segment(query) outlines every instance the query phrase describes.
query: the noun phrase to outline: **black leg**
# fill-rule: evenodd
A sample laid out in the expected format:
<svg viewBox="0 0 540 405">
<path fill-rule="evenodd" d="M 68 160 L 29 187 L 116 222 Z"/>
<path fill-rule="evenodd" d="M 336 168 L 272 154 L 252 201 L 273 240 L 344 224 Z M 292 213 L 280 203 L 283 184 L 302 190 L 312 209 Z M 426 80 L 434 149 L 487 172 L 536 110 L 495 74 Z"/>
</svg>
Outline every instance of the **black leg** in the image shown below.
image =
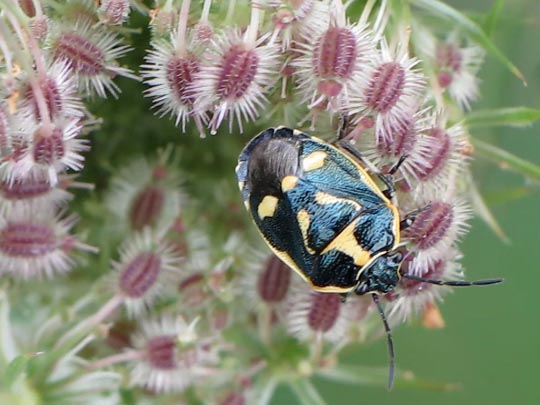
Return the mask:
<svg viewBox="0 0 540 405">
<path fill-rule="evenodd" d="M 338 135 L 338 139 L 337 141 L 343 140 L 346 136 L 347 135 L 346 131 L 350 121 L 349 119 L 349 115 L 345 114 L 341 114 L 340 117 L 340 125 Z"/>
<path fill-rule="evenodd" d="M 390 327 L 388 323 L 383 309 L 379 300 L 379 297 L 375 294 L 373 294 L 372 297 L 375 303 L 380 316 L 382 320 L 385 331 L 387 338 L 387 343 L 389 355 L 389 371 L 387 389 L 392 391 L 394 381 L 395 371 L 395 354 L 393 340 Z"/>
<path fill-rule="evenodd" d="M 393 176 L 399 169 L 405 160 L 407 159 L 408 155 L 402 155 L 396 164 L 390 169 L 388 174 L 391 176 Z"/>
<path fill-rule="evenodd" d="M 430 208 L 430 204 L 427 204 L 427 205 L 423 207 L 410 212 L 401 220 L 400 225 L 400 230 L 402 231 L 408 228 L 413 224 L 415 219 L 418 214 Z"/>
</svg>

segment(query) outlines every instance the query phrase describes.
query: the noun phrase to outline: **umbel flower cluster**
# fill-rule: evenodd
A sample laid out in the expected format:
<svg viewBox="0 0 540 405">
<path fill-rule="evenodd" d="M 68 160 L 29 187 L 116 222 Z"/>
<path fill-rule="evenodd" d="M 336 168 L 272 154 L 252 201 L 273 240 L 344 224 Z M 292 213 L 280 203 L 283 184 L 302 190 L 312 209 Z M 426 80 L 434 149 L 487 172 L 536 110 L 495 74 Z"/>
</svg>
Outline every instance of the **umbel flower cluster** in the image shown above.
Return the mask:
<svg viewBox="0 0 540 405">
<path fill-rule="evenodd" d="M 385 172 L 407 155 L 395 176 L 400 213 L 420 210 L 413 225 L 403 233 L 406 251 L 403 272 L 432 279 L 462 280 L 459 244 L 473 212 L 472 201 L 485 218 L 492 219 L 476 191 L 469 166 L 473 151 L 466 119 L 479 92 L 477 74 L 484 55 L 483 46 L 468 39 L 473 22 L 442 3 L 411 0 L 405 2 L 320 0 L 155 1 L 149 9 L 143 2 L 124 0 L 89 1 L 0 0 L 0 305 L 2 398 L 11 403 L 137 403 L 145 398 L 156 403 L 210 403 L 221 404 L 268 403 L 279 385 L 288 385 L 304 403 L 323 403 L 310 378 L 315 375 L 337 380 L 386 384 L 386 376 L 364 378 L 370 369 L 344 366 L 338 356 L 345 346 L 366 344 L 385 335 L 371 297 L 351 297 L 344 303 L 338 294 L 315 292 L 263 246 L 242 210 L 232 170 L 243 143 L 262 128 L 281 125 L 297 128 L 331 141 L 340 129 L 373 165 Z M 392 327 L 419 316 L 430 329 L 445 324 L 437 306 L 449 288 L 403 279 L 395 290 L 381 299 Z M 174 143 L 189 136 L 189 146 L 166 145 L 158 126 L 175 133 Z M 216 151 L 207 137 L 218 133 L 228 142 Z M 432 12 L 438 24 L 415 17 L 420 8 Z M 169 116 L 173 121 L 153 119 L 147 109 L 159 117 Z M 446 11 L 457 20 L 446 26 Z M 397 379 L 412 378 L 411 374 L 398 372 Z M 129 91 L 129 101 L 122 97 L 121 88 Z"/>
</svg>

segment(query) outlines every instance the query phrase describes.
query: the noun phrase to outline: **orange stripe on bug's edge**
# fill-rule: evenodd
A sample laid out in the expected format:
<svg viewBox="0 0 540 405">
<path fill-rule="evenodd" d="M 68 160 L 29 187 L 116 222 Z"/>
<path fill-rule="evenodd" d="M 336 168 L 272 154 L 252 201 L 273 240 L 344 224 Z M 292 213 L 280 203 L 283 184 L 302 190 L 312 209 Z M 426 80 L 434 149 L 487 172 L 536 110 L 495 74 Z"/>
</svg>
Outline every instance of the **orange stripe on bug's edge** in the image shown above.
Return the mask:
<svg viewBox="0 0 540 405">
<path fill-rule="evenodd" d="M 283 192 L 286 192 L 294 188 L 298 182 L 298 177 L 290 175 L 284 177 L 281 182 L 281 188 Z"/>
</svg>

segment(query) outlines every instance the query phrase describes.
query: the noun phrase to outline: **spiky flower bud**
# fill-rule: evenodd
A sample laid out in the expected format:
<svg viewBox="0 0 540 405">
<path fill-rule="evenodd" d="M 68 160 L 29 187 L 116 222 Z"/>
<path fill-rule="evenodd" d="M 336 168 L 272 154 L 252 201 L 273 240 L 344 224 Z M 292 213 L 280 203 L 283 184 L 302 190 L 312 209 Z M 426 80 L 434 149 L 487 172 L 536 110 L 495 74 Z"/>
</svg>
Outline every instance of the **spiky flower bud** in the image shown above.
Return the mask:
<svg viewBox="0 0 540 405">
<path fill-rule="evenodd" d="M 241 133 L 243 126 L 243 121 L 253 120 L 258 116 L 261 109 L 267 102 L 266 93 L 277 77 L 278 58 L 276 45 L 264 44 L 266 38 L 261 38 L 255 43 L 245 41 L 238 31 L 234 30 L 223 34 L 214 40 L 205 53 L 205 60 L 200 70 L 196 75 L 196 83 L 192 87 L 196 111 L 201 112 L 210 111 L 214 114 L 210 122 L 211 133 L 215 133 L 222 123 L 227 117 L 229 122 L 229 131 L 232 131 L 233 122 L 237 121 Z"/>
<path fill-rule="evenodd" d="M 102 0 L 101 5 L 98 10 L 103 21 L 108 24 L 115 25 L 119 25 L 125 22 L 128 17 L 130 10 L 130 4 L 129 0 Z"/>
<path fill-rule="evenodd" d="M 339 294 L 310 291 L 305 287 L 303 292 L 297 294 L 290 298 L 290 306 L 287 315 L 287 326 L 291 334 L 303 340 L 309 340 L 320 338 L 333 342 L 338 342 L 344 338 L 351 313 L 349 305 L 342 303 L 342 298 Z"/>
<path fill-rule="evenodd" d="M 136 78 L 129 69 L 119 67 L 117 60 L 123 56 L 129 51 L 129 47 L 121 44 L 117 36 L 112 33 L 102 29 L 97 29 L 87 24 L 64 28 L 54 36 L 51 46 L 55 61 L 64 61 L 77 75 L 80 87 L 86 94 L 90 94 L 94 91 L 103 98 L 109 93 L 115 97 L 120 92 L 118 87 L 111 78 L 117 75 Z"/>
<path fill-rule="evenodd" d="M 285 299 L 290 287 L 292 272 L 288 266 L 284 264 L 281 260 L 274 255 L 273 255 L 268 258 L 262 271 L 258 276 L 257 285 L 257 289 L 260 299 L 269 304 L 278 303 Z"/>
<path fill-rule="evenodd" d="M 114 267 L 117 274 L 117 291 L 123 298 L 129 314 L 133 316 L 142 313 L 157 300 L 176 279 L 181 259 L 176 253 L 172 246 L 162 241 L 148 229 L 137 235 L 125 242 L 120 251 L 120 260 L 114 263 Z"/>
<path fill-rule="evenodd" d="M 151 97 L 159 115 L 172 115 L 176 117 L 175 124 L 180 125 L 184 132 L 189 118 L 193 117 L 202 135 L 204 131 L 202 123 L 206 121 L 206 116 L 193 110 L 193 106 L 196 99 L 193 94 L 194 80 L 201 67 L 200 55 L 203 48 L 194 42 L 193 32 L 189 32 L 187 43 L 179 44 L 177 36 L 172 36 L 167 40 L 163 39 L 153 42 L 153 48 L 145 58 L 146 63 L 142 67 L 142 73 L 146 83 L 150 87 L 146 92 L 147 97 Z"/>
<path fill-rule="evenodd" d="M 302 55 L 292 63 L 297 69 L 297 74 L 299 78 L 299 87 L 305 100 L 312 106 L 318 106 L 328 100 L 333 111 L 337 111 L 343 108 L 349 100 L 349 94 L 356 91 L 359 82 L 367 64 L 375 57 L 375 42 L 370 31 L 365 26 L 351 25 L 344 25 L 344 16 L 333 18 L 328 27 L 317 36 L 315 41 L 310 41 L 305 44 L 299 41 L 299 45 Z"/>
<path fill-rule="evenodd" d="M 205 347 L 201 341 L 196 341 L 189 345 L 182 345 L 180 337 L 194 327 L 193 323 L 188 325 L 182 318 L 161 317 L 162 319 L 148 320 L 142 323 L 140 332 L 133 337 L 135 346 L 140 351 L 142 358 L 136 362 L 131 374 L 132 383 L 158 393 L 177 392 L 185 390 L 189 386 L 202 383 L 207 369 L 218 361 L 211 347 Z"/>
<path fill-rule="evenodd" d="M 430 261 L 439 256 L 450 249 L 468 229 L 468 221 L 471 215 L 470 210 L 466 204 L 461 200 L 449 201 L 433 200 L 424 208 L 417 215 L 414 222 L 411 227 L 405 230 L 404 235 L 418 252 L 418 259 L 423 260 Z"/>
<path fill-rule="evenodd" d="M 47 206 L 36 205 L 20 207 L 10 212 L 9 218 L 0 217 L 0 268 L 2 272 L 12 275 L 17 278 L 24 279 L 50 277 L 69 272 L 76 263 L 73 254 L 75 249 L 93 251 L 94 249 L 78 241 L 76 237 L 69 233 L 78 218 L 74 215 L 63 218 L 57 215 Z"/>
</svg>

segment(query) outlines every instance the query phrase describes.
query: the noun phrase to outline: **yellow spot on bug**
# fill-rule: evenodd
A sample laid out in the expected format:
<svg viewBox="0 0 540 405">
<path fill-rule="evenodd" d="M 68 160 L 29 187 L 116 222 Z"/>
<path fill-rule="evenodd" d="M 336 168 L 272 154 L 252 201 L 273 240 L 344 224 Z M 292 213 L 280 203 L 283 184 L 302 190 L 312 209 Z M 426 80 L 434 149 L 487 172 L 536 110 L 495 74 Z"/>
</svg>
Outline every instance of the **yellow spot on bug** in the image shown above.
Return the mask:
<svg viewBox="0 0 540 405">
<path fill-rule="evenodd" d="M 329 155 L 323 151 L 315 151 L 310 154 L 303 159 L 302 163 L 304 171 L 309 171 L 313 170 L 318 169 L 324 166 L 325 159 Z"/>
<path fill-rule="evenodd" d="M 286 176 L 282 179 L 281 186 L 283 192 L 287 192 L 295 187 L 298 181 L 298 177 L 290 175 L 291 176 Z"/>
<path fill-rule="evenodd" d="M 372 258 L 370 252 L 366 251 L 359 245 L 354 233 L 355 226 L 357 221 L 353 221 L 335 238 L 331 242 L 320 254 L 324 254 L 332 250 L 337 250 L 353 258 L 354 264 L 358 266 L 365 266 Z"/>
<path fill-rule="evenodd" d="M 274 214 L 279 200 L 276 196 L 266 195 L 263 199 L 259 205 L 258 204 L 257 211 L 258 215 L 261 220 L 267 217 L 272 217 Z"/>
<path fill-rule="evenodd" d="M 345 203 L 354 206 L 356 211 L 358 211 L 363 207 L 355 201 L 348 199 L 336 197 L 330 194 L 319 191 L 315 192 L 315 202 L 321 205 L 340 203 Z"/>
<path fill-rule="evenodd" d="M 241 181 L 243 182 L 238 182 L 239 189 L 242 191 L 245 185 L 245 182 Z"/>
<path fill-rule="evenodd" d="M 297 214 L 297 219 L 302 235 L 306 249 L 312 254 L 316 253 L 315 252 L 314 250 L 310 248 L 307 242 L 308 240 L 308 232 L 310 224 L 310 217 L 309 213 L 305 210 L 300 210 Z"/>
</svg>

